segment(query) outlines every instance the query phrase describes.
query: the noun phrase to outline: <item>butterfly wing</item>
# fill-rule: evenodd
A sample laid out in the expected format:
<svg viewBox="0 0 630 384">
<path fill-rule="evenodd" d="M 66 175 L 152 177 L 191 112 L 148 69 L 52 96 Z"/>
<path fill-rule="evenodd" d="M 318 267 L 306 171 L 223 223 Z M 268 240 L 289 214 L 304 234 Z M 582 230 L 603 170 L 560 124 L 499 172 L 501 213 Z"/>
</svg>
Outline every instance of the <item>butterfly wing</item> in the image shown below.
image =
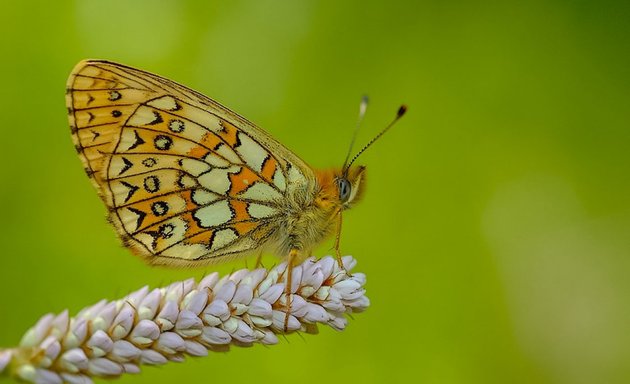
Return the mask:
<svg viewBox="0 0 630 384">
<path fill-rule="evenodd" d="M 79 62 L 68 79 L 67 104 L 73 141 L 88 173 L 110 212 L 110 219 L 127 246 L 152 263 L 161 264 L 190 265 L 219 262 L 259 249 L 274 232 L 283 213 L 283 203 L 289 194 L 303 193 L 314 185 L 314 173 L 302 160 L 249 121 L 201 94 L 162 77 L 122 65 L 105 61 L 88 60 Z"/>
</svg>

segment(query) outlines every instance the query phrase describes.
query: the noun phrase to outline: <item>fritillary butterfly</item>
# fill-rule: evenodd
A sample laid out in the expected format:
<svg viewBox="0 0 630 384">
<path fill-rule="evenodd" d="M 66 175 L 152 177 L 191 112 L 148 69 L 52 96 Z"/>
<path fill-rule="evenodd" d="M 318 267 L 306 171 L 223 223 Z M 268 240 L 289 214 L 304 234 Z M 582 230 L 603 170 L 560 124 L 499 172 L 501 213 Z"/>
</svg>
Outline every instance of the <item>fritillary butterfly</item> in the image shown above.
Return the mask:
<svg viewBox="0 0 630 384">
<path fill-rule="evenodd" d="M 126 246 L 152 264 L 192 266 L 221 262 L 258 252 L 268 251 L 289 259 L 289 266 L 309 256 L 314 248 L 341 226 L 341 212 L 354 204 L 360 197 L 365 167 L 347 165 L 337 170 L 316 171 L 265 132 L 247 120 L 202 94 L 162 77 L 123 65 L 101 60 L 84 60 L 76 66 L 68 79 L 66 100 L 73 140 L 86 171 L 109 210 L 109 218 Z M 398 118 L 404 113 L 402 106 Z"/>
</svg>

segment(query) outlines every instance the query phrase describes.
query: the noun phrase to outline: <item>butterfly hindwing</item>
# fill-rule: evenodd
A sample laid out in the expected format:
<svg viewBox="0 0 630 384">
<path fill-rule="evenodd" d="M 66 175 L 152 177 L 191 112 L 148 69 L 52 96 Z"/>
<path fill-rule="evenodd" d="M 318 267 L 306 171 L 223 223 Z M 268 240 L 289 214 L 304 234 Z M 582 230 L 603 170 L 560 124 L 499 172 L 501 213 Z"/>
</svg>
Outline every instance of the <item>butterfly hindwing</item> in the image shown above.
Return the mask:
<svg viewBox="0 0 630 384">
<path fill-rule="evenodd" d="M 259 249 L 275 228 L 274 219 L 281 215 L 282 199 L 313 180 L 313 173 L 300 159 L 245 119 L 201 94 L 161 77 L 114 63 L 99 61 L 83 61 L 77 65 L 68 81 L 67 101 L 73 138 L 88 173 L 110 211 L 110 218 L 122 238 L 130 247 L 153 263 L 189 264 L 214 262 Z"/>
</svg>

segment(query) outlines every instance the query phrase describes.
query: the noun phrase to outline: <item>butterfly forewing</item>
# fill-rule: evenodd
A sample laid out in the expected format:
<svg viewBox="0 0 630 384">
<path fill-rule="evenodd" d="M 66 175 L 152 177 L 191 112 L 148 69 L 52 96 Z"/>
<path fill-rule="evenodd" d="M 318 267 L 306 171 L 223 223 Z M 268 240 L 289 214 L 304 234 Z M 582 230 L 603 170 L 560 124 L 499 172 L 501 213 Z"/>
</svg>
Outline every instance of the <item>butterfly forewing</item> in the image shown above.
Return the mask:
<svg viewBox="0 0 630 384">
<path fill-rule="evenodd" d="M 68 81 L 67 103 L 73 139 L 88 173 L 110 211 L 110 217 L 120 235 L 130 247 L 153 263 L 189 264 L 214 262 L 251 252 L 261 247 L 275 229 L 274 219 L 282 214 L 282 203 L 287 195 L 313 184 L 314 174 L 304 162 L 261 130 L 240 116 L 208 98 L 174 82 L 149 73 L 110 62 L 98 61 L 83 61 L 76 66 Z"/>
</svg>

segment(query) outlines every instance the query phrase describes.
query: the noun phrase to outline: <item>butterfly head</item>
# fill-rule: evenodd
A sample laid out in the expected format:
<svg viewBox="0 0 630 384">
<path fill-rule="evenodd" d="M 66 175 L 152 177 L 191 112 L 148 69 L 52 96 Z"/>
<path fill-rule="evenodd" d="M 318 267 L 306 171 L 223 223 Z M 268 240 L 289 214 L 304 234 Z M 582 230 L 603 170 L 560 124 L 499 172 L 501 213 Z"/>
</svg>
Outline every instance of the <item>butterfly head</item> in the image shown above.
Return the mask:
<svg viewBox="0 0 630 384">
<path fill-rule="evenodd" d="M 344 171 L 339 169 L 334 169 L 320 170 L 316 171 L 317 180 L 317 184 L 319 188 L 316 201 L 317 206 L 327 212 L 338 212 L 339 209 L 349 209 L 360 200 L 364 188 L 365 170 L 365 166 L 354 166 Z"/>
<path fill-rule="evenodd" d="M 336 176 L 334 181 L 337 189 L 337 196 L 341 205 L 345 209 L 350 208 L 355 203 L 359 201 L 363 191 L 363 185 L 365 178 L 365 166 L 356 166 L 348 169 L 340 175 Z"/>
</svg>

